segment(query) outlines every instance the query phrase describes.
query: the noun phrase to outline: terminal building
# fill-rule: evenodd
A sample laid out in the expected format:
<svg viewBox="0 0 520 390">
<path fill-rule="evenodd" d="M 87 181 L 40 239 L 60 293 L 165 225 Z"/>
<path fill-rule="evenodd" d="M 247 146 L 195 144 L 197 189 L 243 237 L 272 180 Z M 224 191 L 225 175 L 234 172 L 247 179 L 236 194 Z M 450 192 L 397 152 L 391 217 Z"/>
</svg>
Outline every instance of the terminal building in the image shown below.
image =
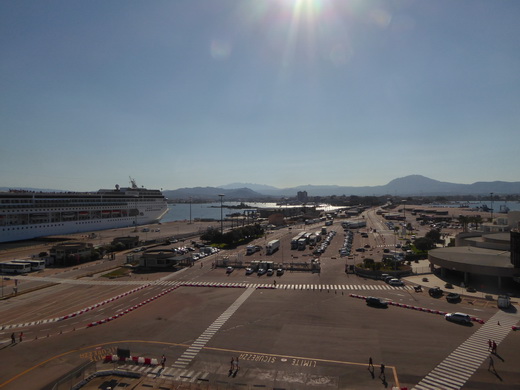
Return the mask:
<svg viewBox="0 0 520 390">
<path fill-rule="evenodd" d="M 503 288 L 505 283 L 516 282 L 520 288 L 520 211 L 508 212 L 507 218 L 502 216 L 489 223 L 483 224 L 481 231 L 467 232 L 458 234 L 455 241 L 455 247 L 440 248 L 429 251 L 428 257 L 432 268 L 436 266 L 440 268 L 441 277 L 460 274 L 466 286 L 470 285 L 478 279 L 481 283 L 486 280 L 496 281 L 495 287 Z"/>
</svg>

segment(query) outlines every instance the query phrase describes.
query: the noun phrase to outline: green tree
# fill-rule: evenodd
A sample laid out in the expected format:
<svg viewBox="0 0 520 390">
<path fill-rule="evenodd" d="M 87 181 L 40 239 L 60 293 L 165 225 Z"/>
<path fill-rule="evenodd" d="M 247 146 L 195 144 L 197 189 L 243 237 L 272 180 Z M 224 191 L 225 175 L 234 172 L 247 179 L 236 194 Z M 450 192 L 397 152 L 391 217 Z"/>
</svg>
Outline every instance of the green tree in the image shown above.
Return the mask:
<svg viewBox="0 0 520 390">
<path fill-rule="evenodd" d="M 414 244 L 417 250 L 424 252 L 425 252 L 431 249 L 435 248 L 435 244 L 433 240 L 430 238 L 426 237 L 422 237 L 415 240 Z"/>
<path fill-rule="evenodd" d="M 375 265 L 375 261 L 373 259 L 369 258 L 365 258 L 363 261 L 363 264 L 366 269 L 373 269 Z"/>
<path fill-rule="evenodd" d="M 434 243 L 438 243 L 442 242 L 441 239 L 441 234 L 437 229 L 433 229 L 431 230 L 425 234 L 425 237 L 431 239 Z"/>
</svg>

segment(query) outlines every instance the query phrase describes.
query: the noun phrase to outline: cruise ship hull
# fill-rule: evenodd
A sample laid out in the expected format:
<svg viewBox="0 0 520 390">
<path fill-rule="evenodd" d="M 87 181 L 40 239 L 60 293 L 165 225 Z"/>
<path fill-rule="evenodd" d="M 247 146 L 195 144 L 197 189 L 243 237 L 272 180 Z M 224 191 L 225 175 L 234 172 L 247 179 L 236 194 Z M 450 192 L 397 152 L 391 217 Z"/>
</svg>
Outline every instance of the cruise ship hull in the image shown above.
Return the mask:
<svg viewBox="0 0 520 390">
<path fill-rule="evenodd" d="M 167 200 L 159 190 L 148 190 L 144 188 L 139 188 L 133 183 L 133 187 L 121 189 L 117 186 L 115 190 L 102 190 L 92 193 L 42 193 L 23 191 L 13 191 L 0 193 L 0 242 L 7 242 L 31 239 L 39 237 L 70 234 L 136 226 L 155 223 L 159 222 L 168 211 Z"/>
</svg>

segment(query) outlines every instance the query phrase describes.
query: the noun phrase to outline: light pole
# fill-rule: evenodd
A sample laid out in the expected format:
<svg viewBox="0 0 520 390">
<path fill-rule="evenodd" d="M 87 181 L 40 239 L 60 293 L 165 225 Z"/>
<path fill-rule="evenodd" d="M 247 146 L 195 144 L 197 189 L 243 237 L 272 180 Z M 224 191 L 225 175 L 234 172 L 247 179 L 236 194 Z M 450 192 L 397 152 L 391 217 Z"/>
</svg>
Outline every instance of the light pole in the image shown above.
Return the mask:
<svg viewBox="0 0 520 390">
<path fill-rule="evenodd" d="M 490 193 L 491 197 L 491 223 L 493 223 L 493 195 L 494 193 L 492 192 Z"/>
<path fill-rule="evenodd" d="M 221 234 L 223 234 L 223 205 L 222 205 L 224 194 L 219 194 L 218 196 L 220 197 L 221 207 Z"/>
</svg>

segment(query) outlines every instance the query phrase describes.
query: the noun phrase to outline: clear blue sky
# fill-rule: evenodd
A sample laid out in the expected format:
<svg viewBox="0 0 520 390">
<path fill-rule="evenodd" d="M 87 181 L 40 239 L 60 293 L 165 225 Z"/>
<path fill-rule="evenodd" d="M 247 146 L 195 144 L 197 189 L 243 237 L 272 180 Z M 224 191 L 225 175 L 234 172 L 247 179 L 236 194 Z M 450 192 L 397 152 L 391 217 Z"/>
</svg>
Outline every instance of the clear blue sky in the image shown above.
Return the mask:
<svg viewBox="0 0 520 390">
<path fill-rule="evenodd" d="M 137 1 L 133 0 L 45 1 L 0 1 L 0 186 L 90 190 L 128 184 L 128 175 L 145 187 L 169 189 L 246 182 L 285 187 L 307 184 L 382 185 L 395 178 L 418 173 L 437 180 L 461 183 L 498 180 L 519 181 L 520 157 L 520 1 L 512 0 L 373 0 L 205 0 Z"/>
</svg>

